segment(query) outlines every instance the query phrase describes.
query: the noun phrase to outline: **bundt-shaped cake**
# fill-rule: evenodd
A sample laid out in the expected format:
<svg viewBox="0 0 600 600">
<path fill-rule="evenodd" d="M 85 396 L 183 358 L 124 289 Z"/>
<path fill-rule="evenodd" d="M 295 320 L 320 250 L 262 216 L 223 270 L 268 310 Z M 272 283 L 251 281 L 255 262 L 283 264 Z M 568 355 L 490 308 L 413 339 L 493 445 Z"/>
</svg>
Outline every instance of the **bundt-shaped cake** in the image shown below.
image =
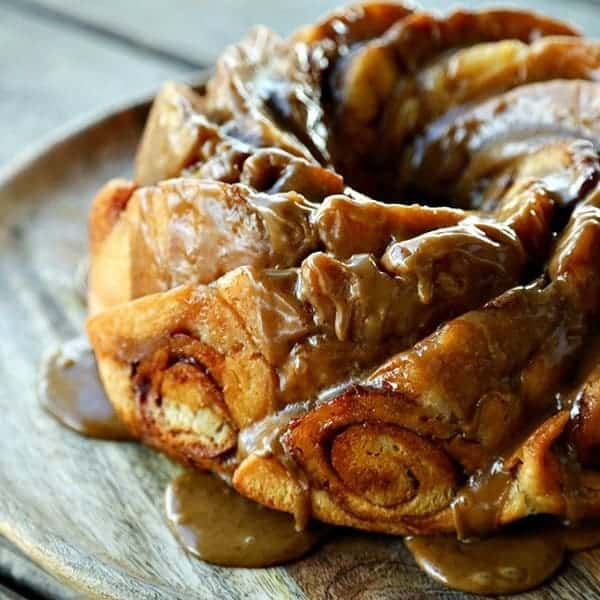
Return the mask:
<svg viewBox="0 0 600 600">
<path fill-rule="evenodd" d="M 600 82 L 600 44 L 580 38 L 568 25 L 521 11 L 455 12 L 444 18 L 414 11 L 397 4 L 377 3 L 349 7 L 283 40 L 263 27 L 224 52 L 204 90 L 196 91 L 179 84 L 165 84 L 154 102 L 137 156 L 134 181 L 112 180 L 98 193 L 89 216 L 91 261 L 88 332 L 106 391 L 117 412 L 136 437 L 189 466 L 219 472 L 244 496 L 297 517 L 395 534 L 445 532 L 480 533 L 532 514 L 548 513 L 570 521 L 600 513 L 600 346 L 594 343 L 600 311 Z"/>
</svg>

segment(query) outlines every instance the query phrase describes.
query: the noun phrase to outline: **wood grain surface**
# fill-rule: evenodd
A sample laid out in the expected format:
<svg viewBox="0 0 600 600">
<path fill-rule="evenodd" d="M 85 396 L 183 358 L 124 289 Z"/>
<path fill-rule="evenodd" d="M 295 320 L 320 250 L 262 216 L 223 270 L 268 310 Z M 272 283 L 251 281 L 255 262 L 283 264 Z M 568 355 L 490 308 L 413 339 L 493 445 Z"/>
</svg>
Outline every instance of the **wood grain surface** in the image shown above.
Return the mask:
<svg viewBox="0 0 600 600">
<path fill-rule="evenodd" d="M 41 14 L 46 11 L 58 17 L 63 16 L 114 33 L 148 48 L 159 49 L 187 59 L 208 64 L 214 61 L 226 44 L 234 43 L 251 27 L 257 24 L 264 24 L 285 36 L 301 25 L 314 21 L 329 10 L 351 2 L 351 0 L 257 0 L 251 2 L 240 0 L 177 0 L 176 4 L 169 0 L 144 0 L 143 12 L 138 2 L 122 2 L 117 5 L 114 0 L 95 0 L 89 3 L 78 0 L 12 0 L 22 6 Z M 575 22 L 591 36 L 600 36 L 600 12 L 591 0 L 421 0 L 417 2 L 406 0 L 407 4 L 417 5 L 427 10 L 448 11 L 455 7 L 514 6 L 540 11 L 558 18 Z"/>
<path fill-rule="evenodd" d="M 94 189 L 110 176 L 127 174 L 146 111 L 142 106 L 116 114 L 64 139 L 0 178 L 0 378 L 0 533 L 42 568 L 87 597 L 124 599 L 219 598 L 395 598 L 464 598 L 462 594 L 444 589 L 421 573 L 398 538 L 341 530 L 308 558 L 286 567 L 259 570 L 218 568 L 189 557 L 180 548 L 164 522 L 163 489 L 177 468 L 163 456 L 137 445 L 87 440 L 59 425 L 39 408 L 35 393 L 37 368 L 45 351 L 81 331 L 84 313 L 73 285 L 73 273 L 85 250 L 85 218 Z M 578 554 L 558 577 L 539 590 L 519 596 L 528 599 L 590 598 L 600 596 L 600 550 Z"/>
<path fill-rule="evenodd" d="M 94 36 L 63 23 L 49 22 L 38 15 L 30 15 L 0 1 L 0 129 L 2 136 L 0 147 L 0 164 L 10 161 L 18 152 L 51 130 L 87 112 L 96 112 L 101 109 L 129 99 L 135 95 L 152 92 L 164 79 L 181 77 L 190 72 L 191 67 L 115 45 L 109 40 Z"/>
</svg>

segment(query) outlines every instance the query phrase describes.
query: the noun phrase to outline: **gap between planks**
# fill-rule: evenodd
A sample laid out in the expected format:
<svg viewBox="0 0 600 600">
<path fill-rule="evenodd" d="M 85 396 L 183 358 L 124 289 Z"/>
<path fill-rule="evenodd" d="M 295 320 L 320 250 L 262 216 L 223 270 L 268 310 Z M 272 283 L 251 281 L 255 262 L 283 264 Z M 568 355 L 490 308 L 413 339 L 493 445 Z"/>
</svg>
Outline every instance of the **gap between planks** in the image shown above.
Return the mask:
<svg viewBox="0 0 600 600">
<path fill-rule="evenodd" d="M 0 0 L 0 3 L 22 13 L 27 14 L 71 28 L 109 41 L 125 49 L 147 57 L 152 56 L 164 62 L 170 62 L 194 70 L 205 68 L 206 65 L 184 54 L 152 44 L 146 41 L 139 40 L 96 23 L 91 22 L 68 12 L 42 4 L 34 0 Z"/>
</svg>

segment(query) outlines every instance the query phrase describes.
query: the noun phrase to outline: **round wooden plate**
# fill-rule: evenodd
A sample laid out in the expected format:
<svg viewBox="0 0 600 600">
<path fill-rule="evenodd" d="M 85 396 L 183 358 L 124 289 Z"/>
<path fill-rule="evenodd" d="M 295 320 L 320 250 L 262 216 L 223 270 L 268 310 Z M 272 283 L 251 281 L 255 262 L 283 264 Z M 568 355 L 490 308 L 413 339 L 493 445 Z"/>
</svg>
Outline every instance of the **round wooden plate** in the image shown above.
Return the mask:
<svg viewBox="0 0 600 600">
<path fill-rule="evenodd" d="M 82 331 L 85 314 L 73 282 L 76 266 L 86 252 L 86 215 L 95 190 L 109 178 L 131 174 L 132 159 L 148 108 L 147 101 L 114 112 L 60 134 L 0 174 L 0 532 L 50 574 L 89 597 L 122 599 L 235 598 L 462 598 L 462 594 L 444 589 L 420 572 L 398 538 L 341 530 L 309 557 L 289 566 L 259 570 L 218 568 L 192 558 L 182 551 L 168 529 L 163 510 L 163 490 L 177 468 L 161 455 L 137 445 L 88 440 L 59 425 L 38 406 L 35 393 L 37 370 L 44 352 Z M 541 589 L 522 596 L 530 599 L 598 596 L 600 592 L 600 551 L 578 554 L 558 577 Z"/>
</svg>

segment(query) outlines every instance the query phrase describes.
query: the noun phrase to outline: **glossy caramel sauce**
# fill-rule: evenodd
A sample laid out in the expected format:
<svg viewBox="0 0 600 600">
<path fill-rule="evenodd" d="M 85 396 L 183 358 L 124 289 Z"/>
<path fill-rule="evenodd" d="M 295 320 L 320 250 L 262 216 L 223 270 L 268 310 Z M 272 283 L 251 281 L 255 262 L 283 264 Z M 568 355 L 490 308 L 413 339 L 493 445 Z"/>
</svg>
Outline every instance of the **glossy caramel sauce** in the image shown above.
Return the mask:
<svg viewBox="0 0 600 600">
<path fill-rule="evenodd" d="M 118 418 L 106 396 L 98 375 L 94 354 L 85 338 L 77 338 L 64 343 L 61 347 L 46 358 L 41 368 L 38 391 L 39 399 L 44 408 L 65 425 L 88 437 L 113 440 L 129 440 L 131 436 L 126 427 Z"/>
<path fill-rule="evenodd" d="M 328 529 L 311 523 L 298 532 L 297 521 L 290 515 L 269 509 L 242 496 L 214 474 L 188 470 L 172 481 L 166 492 L 166 511 L 170 526 L 185 549 L 202 560 L 223 566 L 264 567 L 297 559 L 311 550 Z M 466 542 L 453 535 L 412 537 L 406 538 L 406 544 L 420 567 L 432 577 L 447 586 L 468 592 L 484 594 L 516 593 L 536 587 L 555 573 L 563 563 L 566 551 L 580 551 L 600 544 L 600 523 L 568 528 L 546 522 L 542 525 L 523 525 L 506 529 L 486 539 Z M 79 338 L 68 342 L 47 358 L 42 367 L 39 389 L 41 403 L 62 423 L 86 436 L 104 439 L 130 439 L 127 430 L 119 421 L 105 395 L 98 377 L 94 356 L 85 339 Z M 499 464 L 475 480 L 458 495 L 453 507 L 458 537 L 468 539 L 496 530 L 498 511 L 511 478 Z M 241 434 L 240 447 L 242 455 L 261 449 L 266 454 L 280 454 L 277 441 L 283 425 L 306 410 L 306 405 L 297 405 L 259 427 L 249 428 Z"/>
<path fill-rule="evenodd" d="M 406 539 L 406 544 L 417 563 L 428 575 L 449 587 L 476 594 L 511 594 L 525 591 L 537 587 L 556 572 L 562 565 L 567 550 L 577 551 L 597 546 L 600 542 L 600 524 L 596 522 L 572 528 L 560 526 L 554 523 L 543 520 L 536 524 L 521 524 L 514 528 L 508 528 L 487 539 L 468 543 L 459 541 L 454 535 L 410 537 Z"/>
<path fill-rule="evenodd" d="M 302 531 L 297 530 L 297 517 L 269 509 L 242 496 L 214 474 L 188 470 L 172 481 L 166 492 L 166 511 L 170 526 L 185 549 L 202 560 L 223 566 L 264 567 L 297 559 L 312 549 L 328 529 L 310 522 Z M 546 522 L 542 525 L 508 528 L 486 539 L 468 542 L 462 541 L 454 535 L 409 537 L 405 543 L 421 568 L 433 578 L 450 587 L 472 593 L 489 594 L 515 593 L 536 587 L 555 573 L 563 563 L 566 551 L 580 551 L 600 544 L 600 523 L 569 528 Z M 40 399 L 45 408 L 65 425 L 89 437 L 118 440 L 130 438 L 125 426 L 119 421 L 105 395 L 98 377 L 94 356 L 85 338 L 78 338 L 68 342 L 47 358 L 42 367 L 39 388 Z M 511 478 L 500 463 L 462 489 L 453 505 L 458 537 L 468 540 L 497 529 L 499 508 Z M 240 451 L 243 456 L 256 451 L 281 456 L 278 439 L 282 429 L 294 417 L 305 412 L 307 408 L 304 404 L 291 407 L 240 434 Z"/>
<path fill-rule="evenodd" d="M 312 524 L 301 531 L 296 531 L 293 516 L 269 509 L 240 495 L 224 481 L 209 473 L 196 471 L 186 471 L 171 482 L 166 491 L 166 510 L 169 523 L 177 538 L 186 550 L 201 559 L 218 565 L 241 567 L 265 567 L 300 558 L 316 545 L 326 531 L 325 527 Z"/>
<path fill-rule="evenodd" d="M 452 504 L 452 508 L 456 530 L 456 538 L 462 540 L 485 535 L 497 529 L 499 522 L 499 515 L 509 487 L 513 480 L 511 474 L 502 468 L 502 462 L 498 460 L 489 471 L 472 480 L 469 485 L 459 492 Z"/>
<path fill-rule="evenodd" d="M 558 538 L 524 532 L 520 534 L 500 534 L 482 541 L 471 543 L 460 542 L 455 536 L 440 536 L 407 538 L 406 544 L 418 564 L 428 575 L 449 587 L 472 593 L 487 594 L 504 594 L 521 592 L 539 585 L 557 571 L 563 562 L 564 547 Z"/>
</svg>

